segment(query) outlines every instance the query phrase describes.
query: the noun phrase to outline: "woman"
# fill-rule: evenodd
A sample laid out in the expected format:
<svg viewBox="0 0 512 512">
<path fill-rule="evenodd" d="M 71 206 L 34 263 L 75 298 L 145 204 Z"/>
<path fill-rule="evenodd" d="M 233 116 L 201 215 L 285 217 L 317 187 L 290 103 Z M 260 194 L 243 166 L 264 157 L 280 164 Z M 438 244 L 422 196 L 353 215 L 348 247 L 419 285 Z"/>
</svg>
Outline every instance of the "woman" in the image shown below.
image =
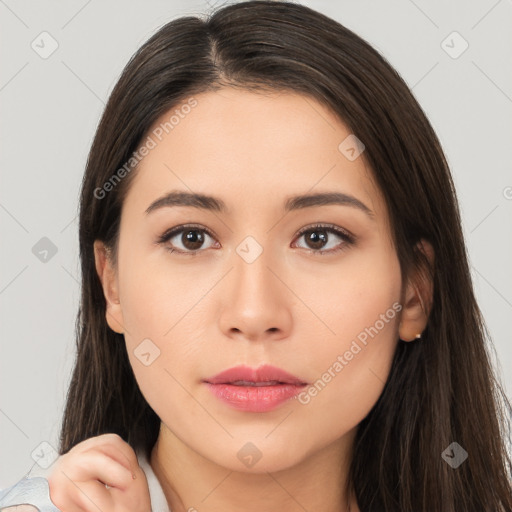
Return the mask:
<svg viewBox="0 0 512 512">
<path fill-rule="evenodd" d="M 174 20 L 157 32 L 131 59 L 112 93 L 93 142 L 83 182 L 80 208 L 81 304 L 77 325 L 78 353 L 63 420 L 59 458 L 48 475 L 49 497 L 62 510 L 148 510 L 158 491 L 171 511 L 246 510 L 407 511 L 512 510 L 510 459 L 505 448 L 510 405 L 492 371 L 487 352 L 484 324 L 473 292 L 455 191 L 444 154 L 429 122 L 403 80 L 373 48 L 339 23 L 309 8 L 286 2 L 250 1 L 221 8 L 206 21 L 191 16 Z"/>
</svg>

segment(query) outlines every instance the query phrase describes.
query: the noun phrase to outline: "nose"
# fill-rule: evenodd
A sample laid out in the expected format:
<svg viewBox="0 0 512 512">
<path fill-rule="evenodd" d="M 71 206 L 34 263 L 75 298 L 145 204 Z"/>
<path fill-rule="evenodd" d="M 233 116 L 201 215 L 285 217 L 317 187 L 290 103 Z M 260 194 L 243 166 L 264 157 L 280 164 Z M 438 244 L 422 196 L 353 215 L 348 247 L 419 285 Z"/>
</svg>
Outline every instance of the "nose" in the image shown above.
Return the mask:
<svg viewBox="0 0 512 512">
<path fill-rule="evenodd" d="M 221 312 L 219 319 L 220 328 L 224 335 L 233 339 L 246 339 L 252 341 L 277 340 L 288 337 L 292 327 L 292 309 L 293 293 L 286 287 L 285 269 L 264 250 L 254 261 L 249 262 L 240 257 L 238 253 L 234 253 L 233 260 L 233 269 L 229 274 L 229 278 L 223 292 Z"/>
</svg>

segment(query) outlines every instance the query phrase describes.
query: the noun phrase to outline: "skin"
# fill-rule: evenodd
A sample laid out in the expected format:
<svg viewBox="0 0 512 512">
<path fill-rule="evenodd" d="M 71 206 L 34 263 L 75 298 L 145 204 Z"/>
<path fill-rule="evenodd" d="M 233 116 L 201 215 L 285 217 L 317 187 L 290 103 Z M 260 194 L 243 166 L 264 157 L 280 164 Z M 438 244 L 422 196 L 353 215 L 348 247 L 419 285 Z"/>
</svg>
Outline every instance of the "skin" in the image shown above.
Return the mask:
<svg viewBox="0 0 512 512">
<path fill-rule="evenodd" d="M 397 255 L 393 246 L 386 204 L 365 163 L 363 154 L 351 162 L 337 148 L 351 131 L 326 108 L 309 97 L 288 92 L 262 94 L 228 88 L 195 96 L 198 103 L 142 160 L 122 208 L 117 267 L 113 267 L 101 242 L 95 241 L 96 263 L 107 301 L 106 318 L 111 329 L 124 334 L 129 358 L 142 393 L 161 420 L 160 433 L 150 460 L 173 512 L 197 509 L 203 512 L 260 511 L 346 510 L 349 498 L 352 512 L 359 510 L 353 496 L 344 490 L 357 426 L 377 401 L 387 379 L 398 338 L 409 341 L 424 330 L 432 294 L 431 283 L 416 273 L 402 283 Z M 202 380 L 241 363 L 255 367 L 265 363 L 275 365 L 312 384 L 350 347 L 357 335 L 377 321 L 396 301 L 402 308 L 307 405 L 293 399 L 266 413 L 240 412 L 211 395 Z M 225 214 L 181 206 L 161 208 L 146 216 L 145 211 L 152 202 L 170 190 L 194 191 L 221 198 L 229 208 Z M 154 242 L 167 229 L 189 222 L 212 230 L 195 256 L 170 251 Z M 283 205 L 287 196 L 323 191 L 339 191 L 355 196 L 373 212 L 374 218 L 348 205 L 322 205 L 284 213 Z M 322 231 L 329 241 L 315 245 L 298 231 L 319 222 L 335 224 L 357 237 L 352 245 L 330 231 Z M 160 349 L 160 355 L 148 367 L 141 363 L 133 351 L 147 337 Z M 250 265 L 235 250 L 249 234 L 264 250 Z M 251 467 L 246 467 L 236 455 L 247 442 L 255 444 L 262 458 Z M 186 251 L 190 247 L 180 233 L 165 244 Z M 328 250 L 345 245 L 341 252 L 320 254 L 313 248 Z M 432 248 L 424 242 L 423 249 L 432 258 Z M 168 112 L 154 126 L 169 119 Z"/>
</svg>

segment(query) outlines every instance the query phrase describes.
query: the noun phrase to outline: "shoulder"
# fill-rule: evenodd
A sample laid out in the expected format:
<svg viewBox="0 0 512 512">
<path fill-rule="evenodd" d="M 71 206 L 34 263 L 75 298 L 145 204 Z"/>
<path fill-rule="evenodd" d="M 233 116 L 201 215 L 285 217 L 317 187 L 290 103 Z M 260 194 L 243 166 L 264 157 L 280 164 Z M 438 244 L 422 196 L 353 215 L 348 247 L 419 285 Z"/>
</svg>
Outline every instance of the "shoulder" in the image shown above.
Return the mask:
<svg viewBox="0 0 512 512">
<path fill-rule="evenodd" d="M 46 478 L 39 476 L 31 477 L 25 476 L 17 482 L 4 489 L 0 490 L 0 512 L 60 512 L 50 499 L 49 484 Z"/>
<path fill-rule="evenodd" d="M 10 506 L 6 508 L 0 508 L 0 512 L 38 512 L 37 508 L 31 505 L 19 505 L 15 506 Z"/>
</svg>

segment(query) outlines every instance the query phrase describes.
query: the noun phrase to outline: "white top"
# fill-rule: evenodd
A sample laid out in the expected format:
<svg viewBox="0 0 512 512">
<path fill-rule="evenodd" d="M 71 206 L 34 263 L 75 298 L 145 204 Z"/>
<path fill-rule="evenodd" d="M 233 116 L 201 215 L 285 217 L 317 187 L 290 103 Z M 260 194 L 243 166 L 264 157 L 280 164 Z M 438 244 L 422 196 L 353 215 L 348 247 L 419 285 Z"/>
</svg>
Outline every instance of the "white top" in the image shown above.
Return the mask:
<svg viewBox="0 0 512 512">
<path fill-rule="evenodd" d="M 152 512 L 171 512 L 169 507 L 162 487 L 146 457 L 142 451 L 138 451 L 137 455 L 139 466 L 143 469 L 147 479 L 151 503 L 151 508 Z"/>
</svg>

